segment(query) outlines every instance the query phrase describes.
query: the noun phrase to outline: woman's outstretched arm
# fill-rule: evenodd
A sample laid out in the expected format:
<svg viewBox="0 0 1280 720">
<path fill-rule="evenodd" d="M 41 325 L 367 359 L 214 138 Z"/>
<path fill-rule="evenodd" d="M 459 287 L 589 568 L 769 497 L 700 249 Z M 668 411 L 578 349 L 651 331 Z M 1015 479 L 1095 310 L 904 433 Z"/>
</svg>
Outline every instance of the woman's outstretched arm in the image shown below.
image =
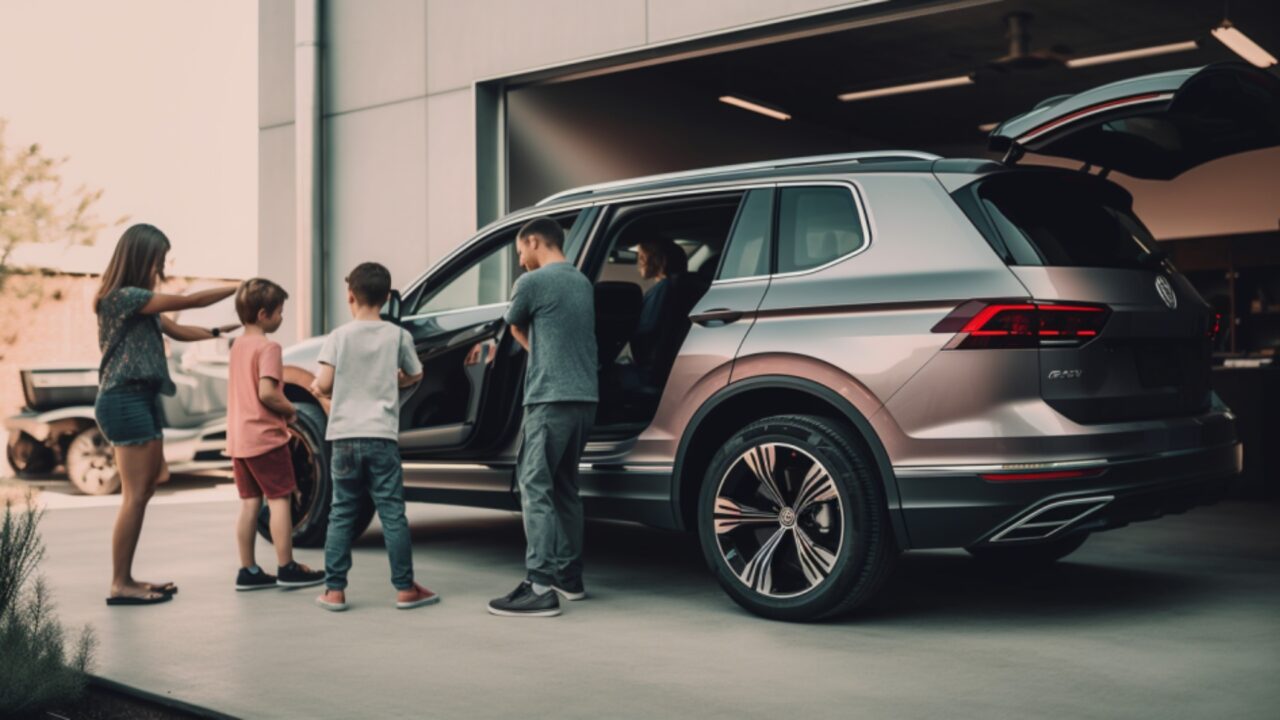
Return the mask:
<svg viewBox="0 0 1280 720">
<path fill-rule="evenodd" d="M 215 337 L 211 329 L 197 326 L 182 325 L 162 314 L 160 318 L 162 330 L 169 337 L 182 342 L 191 342 L 211 339 Z M 227 333 L 239 328 L 240 324 L 229 324 L 218 327 L 220 333 Z"/>
<path fill-rule="evenodd" d="M 143 314 L 153 314 L 178 311 L 209 306 L 234 294 L 238 286 L 217 287 L 184 295 L 155 293 L 145 306 L 139 311 Z"/>
</svg>

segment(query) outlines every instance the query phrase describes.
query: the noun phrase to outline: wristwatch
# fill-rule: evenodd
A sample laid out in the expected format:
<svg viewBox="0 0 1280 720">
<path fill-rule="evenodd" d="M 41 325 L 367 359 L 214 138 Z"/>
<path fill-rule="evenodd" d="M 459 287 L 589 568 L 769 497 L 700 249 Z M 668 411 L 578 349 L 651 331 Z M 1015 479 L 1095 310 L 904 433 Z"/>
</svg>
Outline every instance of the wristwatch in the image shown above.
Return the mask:
<svg viewBox="0 0 1280 720">
<path fill-rule="evenodd" d="M 213 338 L 218 338 L 221 334 L 221 327 L 214 327 L 210 329 L 210 331 Z"/>
</svg>

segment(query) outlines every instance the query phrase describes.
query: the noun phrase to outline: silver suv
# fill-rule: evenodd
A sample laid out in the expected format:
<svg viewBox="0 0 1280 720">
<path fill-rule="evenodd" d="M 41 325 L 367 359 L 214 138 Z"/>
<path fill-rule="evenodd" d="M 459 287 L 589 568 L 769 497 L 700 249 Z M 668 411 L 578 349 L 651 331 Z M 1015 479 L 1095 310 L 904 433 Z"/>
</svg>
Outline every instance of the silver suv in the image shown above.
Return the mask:
<svg viewBox="0 0 1280 720">
<path fill-rule="evenodd" d="M 941 158 L 918 152 L 873 152 L 759 163 L 638 179 L 565 191 L 487 227 L 392 299 L 386 314 L 412 333 L 427 377 L 403 398 L 401 441 L 409 500 L 518 509 L 513 483 L 525 356 L 501 320 L 516 273 L 513 234 L 529 218 L 548 215 L 566 227 L 566 253 L 596 285 L 602 395 L 599 418 L 583 459 L 580 487 L 590 514 L 698 532 L 706 561 L 729 596 L 750 611 L 772 618 L 807 621 L 853 609 L 875 594 L 903 549 L 959 547 L 987 560 L 1019 564 L 1054 561 L 1078 548 L 1091 533 L 1212 502 L 1242 465 L 1232 416 L 1210 390 L 1210 345 L 1219 323 L 1211 309 L 1165 258 L 1132 210 L 1128 193 L 1104 178 L 1112 169 L 1139 178 L 1168 179 L 1213 158 L 1280 143 L 1280 81 L 1248 66 L 1224 65 L 1139 78 L 1051 100 L 997 128 L 990 137 L 1003 162 Z M 295 511 L 298 544 L 322 543 L 329 501 L 324 404 L 306 394 L 320 340 L 312 339 L 286 351 L 288 394 L 301 405 L 294 442 L 302 495 Z M 672 278 L 659 308 L 660 332 L 638 353 L 633 342 L 646 284 L 635 271 L 638 242 L 672 240 L 687 253 L 688 271 Z M 1018 166 L 1025 151 L 1081 162 L 1078 170 Z"/>
</svg>

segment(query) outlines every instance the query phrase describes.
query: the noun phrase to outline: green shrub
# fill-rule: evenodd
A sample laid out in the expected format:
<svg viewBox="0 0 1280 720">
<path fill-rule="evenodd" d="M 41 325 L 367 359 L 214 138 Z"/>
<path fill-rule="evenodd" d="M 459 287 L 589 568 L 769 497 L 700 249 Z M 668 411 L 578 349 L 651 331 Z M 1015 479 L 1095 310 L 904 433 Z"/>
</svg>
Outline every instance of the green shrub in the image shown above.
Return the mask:
<svg viewBox="0 0 1280 720">
<path fill-rule="evenodd" d="M 68 658 L 64 630 L 56 617 L 47 587 L 35 573 L 44 551 L 38 528 L 42 513 L 35 509 L 29 498 L 24 510 L 14 510 L 12 502 L 6 501 L 0 533 L 0 718 L 32 716 L 48 708 L 71 705 L 83 694 L 95 644 L 94 636 L 88 626 L 81 632 L 72 654 Z"/>
</svg>

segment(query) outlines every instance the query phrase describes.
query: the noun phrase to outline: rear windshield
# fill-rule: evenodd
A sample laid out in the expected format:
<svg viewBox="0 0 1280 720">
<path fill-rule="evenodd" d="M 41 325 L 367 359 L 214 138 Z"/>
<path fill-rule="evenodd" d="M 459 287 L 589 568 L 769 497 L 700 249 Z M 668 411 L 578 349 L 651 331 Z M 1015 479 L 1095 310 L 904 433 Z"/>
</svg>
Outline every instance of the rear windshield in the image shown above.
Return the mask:
<svg viewBox="0 0 1280 720">
<path fill-rule="evenodd" d="M 1088 176 L 1073 177 L 1056 174 L 1010 173 L 992 177 L 978 184 L 967 202 L 961 202 L 972 217 L 977 209 L 983 217 L 979 225 L 997 250 L 1011 265 L 1122 268 L 1150 267 L 1155 259 L 1156 240 L 1132 213 L 1130 196 L 1119 186 Z"/>
</svg>

